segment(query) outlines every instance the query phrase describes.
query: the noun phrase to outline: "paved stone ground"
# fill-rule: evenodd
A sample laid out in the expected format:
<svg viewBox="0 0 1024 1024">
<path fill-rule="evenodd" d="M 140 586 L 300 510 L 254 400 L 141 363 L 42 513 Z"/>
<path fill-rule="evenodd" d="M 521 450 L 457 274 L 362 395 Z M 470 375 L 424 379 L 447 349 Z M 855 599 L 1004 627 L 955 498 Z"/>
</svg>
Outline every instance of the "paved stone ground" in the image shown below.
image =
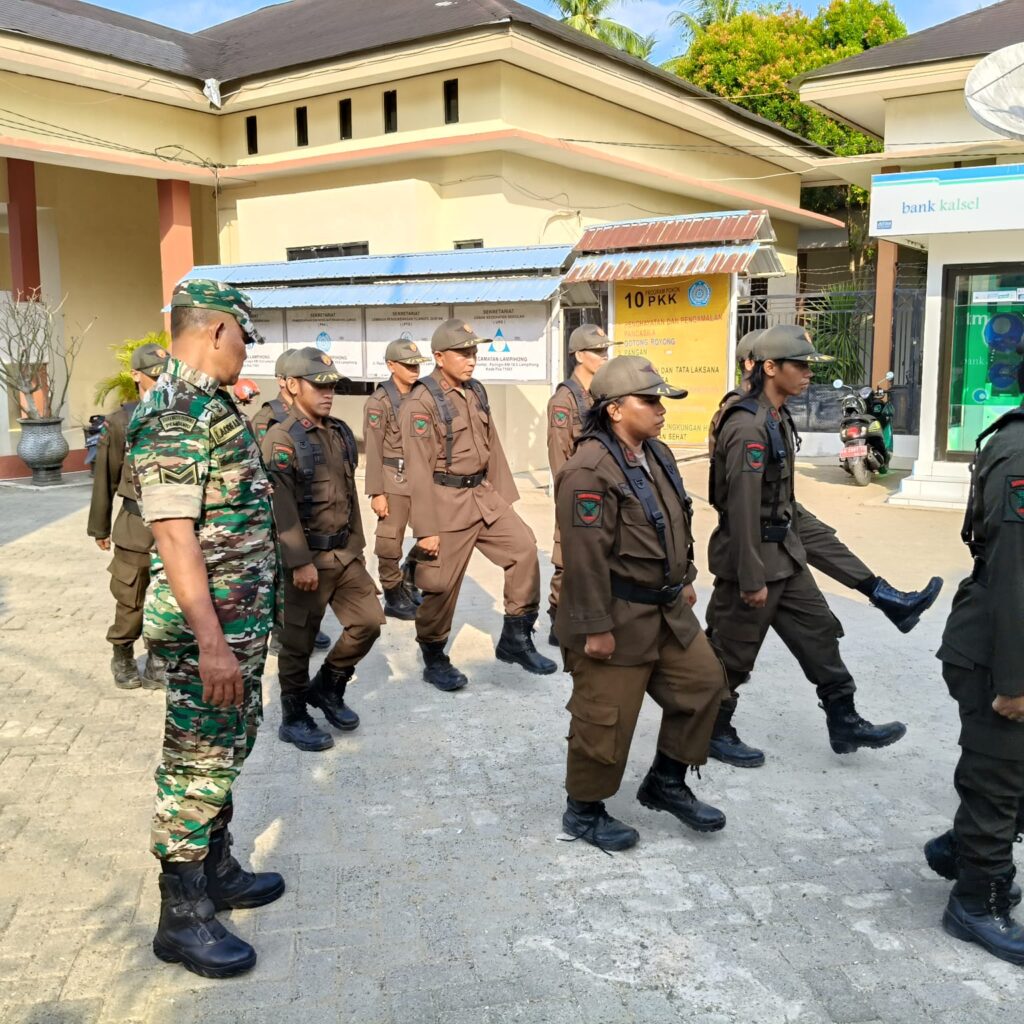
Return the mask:
<svg viewBox="0 0 1024 1024">
<path fill-rule="evenodd" d="M 162 721 L 162 695 L 113 689 L 103 636 L 111 610 L 104 557 L 85 536 L 86 485 L 44 491 L 0 486 L 0 1020 L 35 1024 L 344 1021 L 356 1024 L 571 1024 L 966 1022 L 1019 1021 L 1023 973 L 945 935 L 937 925 L 949 885 L 929 874 L 920 854 L 921 842 L 946 826 L 954 806 L 955 715 L 933 657 L 953 585 L 967 565 L 956 514 L 890 508 L 882 485 L 856 490 L 835 467 L 804 467 L 798 490 L 871 564 L 900 586 L 920 585 L 933 569 L 949 581 L 941 605 L 910 637 L 901 636 L 857 595 L 827 583 L 848 634 L 843 648 L 861 684 L 861 710 L 878 720 L 903 717 L 911 732 L 896 748 L 839 759 L 831 753 L 813 693 L 782 646 L 770 639 L 737 719 L 745 737 L 766 747 L 771 760 L 757 772 L 709 765 L 698 789 L 730 816 L 726 831 L 703 838 L 636 804 L 633 795 L 653 753 L 657 716 L 646 707 L 621 792 L 609 808 L 642 831 L 637 849 L 611 858 L 586 845 L 558 842 L 569 676 L 534 678 L 490 659 L 500 624 L 500 574 L 478 556 L 473 562 L 456 623 L 454 658 L 472 680 L 457 696 L 438 693 L 421 681 L 411 624 L 390 623 L 350 693 L 364 726 L 319 756 L 279 743 L 275 661 L 267 664 L 267 724 L 237 790 L 236 830 L 242 858 L 286 873 L 289 892 L 271 908 L 231 914 L 230 925 L 259 948 L 259 965 L 246 979 L 212 983 L 155 961 L 149 948 L 157 912 L 156 864 L 145 850 L 154 764 Z M 548 554 L 552 513 L 542 492 L 531 491 L 520 505 Z M 705 463 L 685 470 L 694 494 L 704 495 Z M 708 537 L 711 515 L 698 500 L 699 542 Z"/>
</svg>

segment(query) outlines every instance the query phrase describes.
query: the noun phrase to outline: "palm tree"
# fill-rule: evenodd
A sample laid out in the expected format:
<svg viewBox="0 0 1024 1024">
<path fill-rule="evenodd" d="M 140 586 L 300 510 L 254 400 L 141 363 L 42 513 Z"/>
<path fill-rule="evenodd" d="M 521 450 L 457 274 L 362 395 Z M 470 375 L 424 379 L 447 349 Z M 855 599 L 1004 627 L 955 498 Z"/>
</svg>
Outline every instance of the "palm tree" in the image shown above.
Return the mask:
<svg viewBox="0 0 1024 1024">
<path fill-rule="evenodd" d="M 598 39 L 631 55 L 646 59 L 657 40 L 652 36 L 643 36 L 622 24 L 605 16 L 619 0 L 549 0 L 557 10 L 561 23 L 591 37 Z"/>
<path fill-rule="evenodd" d="M 685 35 L 694 37 L 710 25 L 731 20 L 748 8 L 748 3 L 744 0 L 685 0 L 684 9 L 675 11 L 669 18 L 669 23 L 682 29 Z"/>
</svg>

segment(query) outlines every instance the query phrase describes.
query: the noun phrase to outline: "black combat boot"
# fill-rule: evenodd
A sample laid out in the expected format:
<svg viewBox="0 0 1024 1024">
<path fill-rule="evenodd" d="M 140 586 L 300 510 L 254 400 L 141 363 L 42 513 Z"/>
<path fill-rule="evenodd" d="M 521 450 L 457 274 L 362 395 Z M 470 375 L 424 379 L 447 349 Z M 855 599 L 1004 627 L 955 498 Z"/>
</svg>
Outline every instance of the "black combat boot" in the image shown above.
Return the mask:
<svg viewBox="0 0 1024 1024">
<path fill-rule="evenodd" d="M 719 707 L 708 751 L 709 757 L 733 766 L 748 768 L 762 766 L 765 762 L 764 752 L 743 742 L 732 724 L 732 718 L 736 709 L 736 703 L 723 703 Z"/>
<path fill-rule="evenodd" d="M 249 872 L 243 869 L 231 852 L 233 840 L 226 826 L 211 832 L 207 855 L 204 861 L 207 895 L 213 903 L 215 910 L 256 908 L 276 901 L 285 892 L 285 882 L 282 876 L 275 872 Z"/>
<path fill-rule="evenodd" d="M 417 561 L 408 557 L 401 566 L 403 578 L 403 584 L 409 598 L 417 607 L 422 604 L 423 598 L 422 591 L 416 586 L 415 579 L 416 567 Z"/>
<path fill-rule="evenodd" d="M 115 685 L 121 689 L 132 689 L 139 688 L 142 684 L 134 654 L 133 644 L 112 644 L 112 659 L 110 665 Z"/>
<path fill-rule="evenodd" d="M 278 734 L 282 741 L 292 743 L 300 750 L 319 752 L 333 747 L 334 739 L 330 734 L 319 728 L 308 713 L 304 695 L 282 695 L 282 719 Z"/>
<path fill-rule="evenodd" d="M 921 616 L 934 602 L 942 589 L 943 581 L 938 577 L 933 577 L 923 590 L 914 592 L 903 592 L 896 589 L 881 577 L 873 577 L 857 586 L 857 590 L 867 596 L 872 604 L 880 610 L 896 627 L 901 633 L 909 633 L 918 622 Z"/>
<path fill-rule="evenodd" d="M 562 821 L 563 830 L 569 835 L 577 839 L 581 839 L 605 851 L 621 851 L 635 846 L 639 838 L 637 830 L 610 816 L 601 801 L 578 801 L 569 797 Z"/>
<path fill-rule="evenodd" d="M 960 870 L 957 857 L 958 849 L 955 833 L 952 829 L 926 842 L 923 849 L 926 861 L 931 869 L 942 878 L 955 881 L 959 878 Z M 1021 887 L 1015 882 L 1011 882 L 1008 893 L 1010 905 L 1014 907 L 1020 904 L 1022 897 Z"/>
<path fill-rule="evenodd" d="M 1024 965 L 1024 927 L 1011 917 L 1009 893 L 1013 875 L 1012 869 L 1008 874 L 995 878 L 961 878 L 955 883 L 942 918 L 943 929 L 953 937 L 980 945 L 995 957 L 1017 965 Z"/>
<path fill-rule="evenodd" d="M 251 969 L 256 963 L 257 955 L 252 946 L 226 929 L 216 918 L 213 901 L 207 896 L 207 882 L 203 862 L 162 862 L 163 872 L 160 877 L 161 907 L 159 923 L 153 942 L 153 952 L 160 960 L 171 963 L 182 963 L 189 971 L 205 977 L 224 978 L 235 976 Z"/>
<path fill-rule="evenodd" d="M 405 621 L 415 621 L 417 606 L 411 598 L 403 583 L 393 588 L 384 590 L 384 609 L 386 616 Z"/>
<path fill-rule="evenodd" d="M 144 688 L 153 690 L 166 688 L 166 660 L 151 651 L 147 655 L 141 675 L 141 683 Z"/>
<path fill-rule="evenodd" d="M 899 721 L 875 725 L 860 716 L 855 707 L 852 694 L 836 698 L 822 704 L 826 714 L 830 745 L 836 754 L 852 753 L 862 747 L 879 748 L 894 744 L 906 734 L 906 726 Z"/>
<path fill-rule="evenodd" d="M 545 675 L 557 672 L 557 666 L 555 662 L 539 654 L 534 645 L 532 633 L 538 615 L 535 613 L 519 616 L 504 615 L 503 630 L 496 648 L 496 657 L 503 662 L 519 665 L 531 673 Z"/>
<path fill-rule="evenodd" d="M 357 728 L 360 723 L 359 716 L 345 704 L 344 697 L 348 683 L 355 670 L 351 667 L 333 669 L 325 662 L 317 672 L 306 695 L 307 704 L 320 708 L 330 724 L 343 731 L 351 731 Z"/>
<path fill-rule="evenodd" d="M 453 666 L 444 650 L 445 642 L 430 642 L 418 641 L 425 663 L 423 678 L 437 688 L 444 691 L 454 691 L 462 688 L 467 685 L 468 679 L 464 674 Z"/>
<path fill-rule="evenodd" d="M 320 651 L 329 649 L 332 646 L 333 642 L 330 636 L 319 629 L 314 640 L 314 649 Z"/>
<path fill-rule="evenodd" d="M 549 645 L 560 648 L 560 644 L 555 631 L 555 621 L 557 613 L 557 607 L 550 607 L 548 613 L 550 621 L 550 624 L 548 640 Z"/>
<path fill-rule="evenodd" d="M 721 830 L 726 825 L 726 817 L 720 810 L 697 799 L 685 780 L 688 765 L 674 760 L 657 750 L 654 761 L 637 793 L 637 800 L 647 808 L 666 811 L 677 817 L 682 823 L 699 832 L 711 832 Z"/>
</svg>

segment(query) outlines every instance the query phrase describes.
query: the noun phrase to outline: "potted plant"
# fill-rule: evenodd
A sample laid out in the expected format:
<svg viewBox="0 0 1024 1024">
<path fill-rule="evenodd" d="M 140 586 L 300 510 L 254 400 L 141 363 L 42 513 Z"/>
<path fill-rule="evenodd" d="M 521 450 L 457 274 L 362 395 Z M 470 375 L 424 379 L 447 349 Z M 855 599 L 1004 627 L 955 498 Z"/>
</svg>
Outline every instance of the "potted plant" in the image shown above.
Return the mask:
<svg viewBox="0 0 1024 1024">
<path fill-rule="evenodd" d="M 33 484 L 51 485 L 60 482 L 62 464 L 70 449 L 62 433 L 62 414 L 75 361 L 81 349 L 84 336 L 63 338 L 59 315 L 63 302 L 51 308 L 36 292 L 20 300 L 9 294 L 0 294 L 0 384 L 19 402 L 21 434 L 16 453 L 32 471 Z"/>
</svg>

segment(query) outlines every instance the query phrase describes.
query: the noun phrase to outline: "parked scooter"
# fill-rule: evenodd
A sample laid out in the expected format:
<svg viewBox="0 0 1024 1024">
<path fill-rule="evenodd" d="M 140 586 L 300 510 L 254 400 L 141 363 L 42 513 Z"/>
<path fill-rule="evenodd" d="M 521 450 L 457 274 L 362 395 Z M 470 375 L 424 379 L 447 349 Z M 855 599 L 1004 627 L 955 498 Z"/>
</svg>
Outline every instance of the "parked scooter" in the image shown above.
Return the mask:
<svg viewBox="0 0 1024 1024">
<path fill-rule="evenodd" d="M 97 448 L 102 430 L 105 423 L 105 414 L 94 414 L 89 417 L 88 424 L 83 426 L 84 440 L 86 452 L 85 463 L 89 470 L 90 475 L 94 474 Z"/>
<path fill-rule="evenodd" d="M 887 473 L 893 450 L 892 406 L 886 384 L 895 378 L 891 370 L 873 389 L 867 386 L 856 390 L 839 379 L 833 381 L 833 388 L 846 392 L 842 397 L 842 416 L 840 426 L 840 438 L 844 446 L 839 454 L 840 463 L 859 487 L 867 485 L 874 474 L 883 475 Z"/>
</svg>

